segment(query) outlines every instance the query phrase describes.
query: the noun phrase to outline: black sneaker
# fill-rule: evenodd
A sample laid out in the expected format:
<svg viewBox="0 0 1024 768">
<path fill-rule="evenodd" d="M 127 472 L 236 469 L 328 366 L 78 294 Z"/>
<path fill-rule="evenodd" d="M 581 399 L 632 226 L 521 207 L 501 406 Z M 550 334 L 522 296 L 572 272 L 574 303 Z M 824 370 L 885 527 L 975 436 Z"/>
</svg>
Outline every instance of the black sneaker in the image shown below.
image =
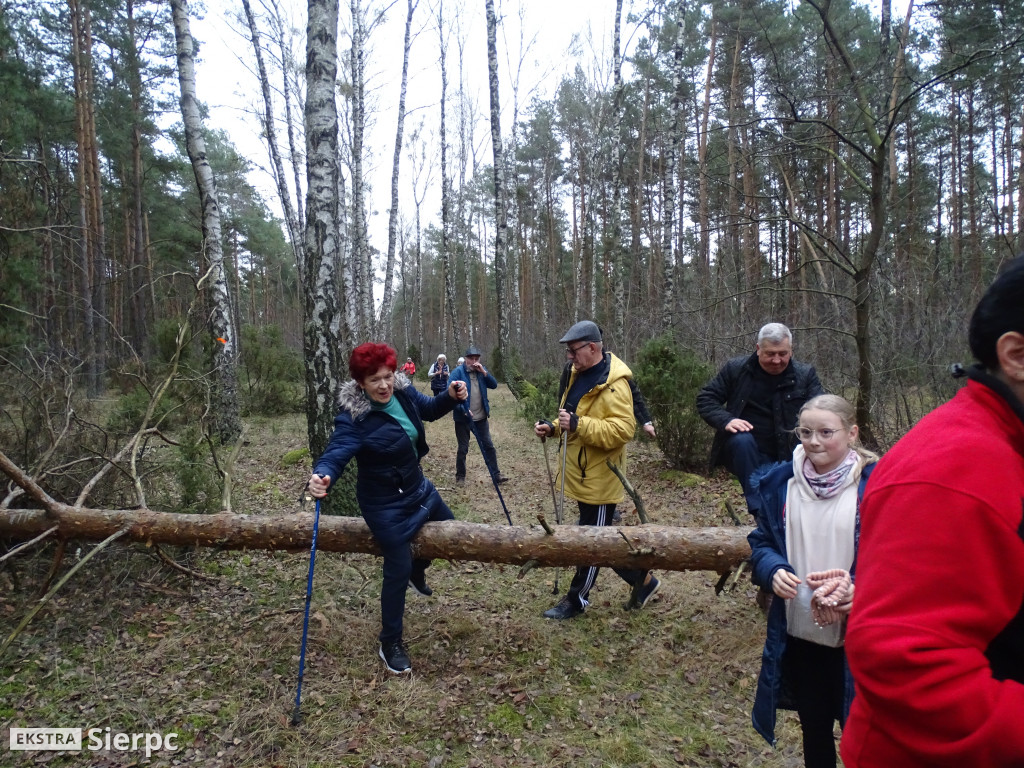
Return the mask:
<svg viewBox="0 0 1024 768">
<path fill-rule="evenodd" d="M 578 605 L 575 601 L 566 596 L 555 606 L 544 612 L 543 617 L 558 620 L 565 620 L 570 619 L 584 612 L 584 609 Z"/>
<path fill-rule="evenodd" d="M 660 581 L 656 578 L 652 576 L 650 581 L 641 587 L 635 599 L 631 595 L 630 599 L 624 606 L 624 610 L 638 610 L 644 607 L 651 598 L 658 590 L 660 586 Z"/>
<path fill-rule="evenodd" d="M 500 484 L 508 482 L 510 479 L 509 477 L 499 473 L 495 481 Z"/>
<path fill-rule="evenodd" d="M 411 662 L 407 653 L 401 640 L 393 640 L 380 643 L 379 656 L 384 662 L 388 670 L 395 674 L 402 674 L 411 673 L 412 669 Z"/>
<path fill-rule="evenodd" d="M 465 477 L 457 477 L 455 481 L 456 485 L 456 486 L 461 487 L 465 485 Z"/>
<path fill-rule="evenodd" d="M 414 575 L 409 579 L 409 586 L 417 593 L 423 596 L 431 596 L 433 593 L 432 589 L 429 587 L 425 581 L 425 575 L 418 576 Z"/>
</svg>

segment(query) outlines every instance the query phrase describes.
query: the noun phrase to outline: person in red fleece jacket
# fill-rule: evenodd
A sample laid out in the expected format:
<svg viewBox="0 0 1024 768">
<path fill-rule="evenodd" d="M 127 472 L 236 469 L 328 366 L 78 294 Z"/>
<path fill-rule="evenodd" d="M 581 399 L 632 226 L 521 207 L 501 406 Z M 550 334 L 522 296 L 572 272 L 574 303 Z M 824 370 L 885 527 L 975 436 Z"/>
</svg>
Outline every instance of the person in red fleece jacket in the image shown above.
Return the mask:
<svg viewBox="0 0 1024 768">
<path fill-rule="evenodd" d="M 879 463 L 869 482 L 862 505 L 855 601 L 848 625 L 845 648 L 857 691 L 841 742 L 841 756 L 847 768 L 950 766 L 977 768 L 1024 765 L 1024 391 L 1024 257 L 1017 257 L 990 286 L 973 313 L 968 331 L 971 352 L 980 363 L 968 370 L 969 382 L 953 399 L 921 420 Z"/>
</svg>

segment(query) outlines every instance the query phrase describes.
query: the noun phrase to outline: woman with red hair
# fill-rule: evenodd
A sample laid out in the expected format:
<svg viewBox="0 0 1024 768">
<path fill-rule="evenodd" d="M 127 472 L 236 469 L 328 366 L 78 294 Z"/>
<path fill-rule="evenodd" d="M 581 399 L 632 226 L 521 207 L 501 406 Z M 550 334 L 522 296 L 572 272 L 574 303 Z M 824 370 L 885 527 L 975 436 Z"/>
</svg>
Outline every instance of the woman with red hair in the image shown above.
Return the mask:
<svg viewBox="0 0 1024 768">
<path fill-rule="evenodd" d="M 411 673 L 411 664 L 403 642 L 403 619 L 407 586 L 426 596 L 432 593 L 425 581 L 425 571 L 431 561 L 412 558 L 410 541 L 426 522 L 453 519 L 452 513 L 420 468 L 420 461 L 428 451 L 423 422 L 436 420 L 452 411 L 458 401 L 467 399 L 467 392 L 462 382 L 452 382 L 445 393 L 433 398 L 418 392 L 405 375 L 397 372 L 396 351 L 386 344 L 366 343 L 354 348 L 348 365 L 352 380 L 342 386 L 333 435 L 316 463 L 307 487 L 316 499 L 325 496 L 333 478 L 337 478 L 354 457 L 358 462 L 356 495 L 362 514 L 383 553 L 383 577 L 381 600 L 380 656 L 391 673 Z"/>
</svg>

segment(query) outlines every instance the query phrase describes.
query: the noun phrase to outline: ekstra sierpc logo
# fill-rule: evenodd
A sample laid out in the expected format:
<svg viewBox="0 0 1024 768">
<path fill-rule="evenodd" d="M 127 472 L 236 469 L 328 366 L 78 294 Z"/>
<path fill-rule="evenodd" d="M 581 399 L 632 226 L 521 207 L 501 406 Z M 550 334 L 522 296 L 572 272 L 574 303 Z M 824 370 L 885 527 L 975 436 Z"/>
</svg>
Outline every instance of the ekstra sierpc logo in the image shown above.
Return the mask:
<svg viewBox="0 0 1024 768">
<path fill-rule="evenodd" d="M 79 752 L 83 750 L 95 751 L 144 752 L 148 759 L 153 752 L 166 751 L 174 752 L 178 750 L 178 733 L 131 733 L 113 732 L 111 728 L 91 728 L 85 731 L 86 740 L 83 744 L 83 728 L 15 728 L 11 727 L 10 732 L 10 750 L 15 751 L 44 750 L 53 751 L 70 751 Z"/>
</svg>

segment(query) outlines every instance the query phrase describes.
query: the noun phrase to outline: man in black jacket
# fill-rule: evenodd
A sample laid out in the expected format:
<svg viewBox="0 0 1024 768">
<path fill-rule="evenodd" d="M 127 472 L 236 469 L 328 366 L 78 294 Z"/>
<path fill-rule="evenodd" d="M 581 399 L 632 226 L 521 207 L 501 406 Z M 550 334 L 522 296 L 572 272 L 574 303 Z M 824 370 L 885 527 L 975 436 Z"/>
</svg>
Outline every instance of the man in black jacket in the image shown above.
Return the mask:
<svg viewBox="0 0 1024 768">
<path fill-rule="evenodd" d="M 758 331 L 754 355 L 731 358 L 697 395 L 696 406 L 702 418 L 716 430 L 710 457 L 710 466 L 722 465 L 727 467 L 739 478 L 751 515 L 757 516 L 757 504 L 749 484 L 750 475 L 761 465 L 791 459 L 795 439 L 792 433 L 800 409 L 809 399 L 825 392 L 813 366 L 792 359 L 792 332 L 782 323 L 769 323 Z"/>
</svg>

